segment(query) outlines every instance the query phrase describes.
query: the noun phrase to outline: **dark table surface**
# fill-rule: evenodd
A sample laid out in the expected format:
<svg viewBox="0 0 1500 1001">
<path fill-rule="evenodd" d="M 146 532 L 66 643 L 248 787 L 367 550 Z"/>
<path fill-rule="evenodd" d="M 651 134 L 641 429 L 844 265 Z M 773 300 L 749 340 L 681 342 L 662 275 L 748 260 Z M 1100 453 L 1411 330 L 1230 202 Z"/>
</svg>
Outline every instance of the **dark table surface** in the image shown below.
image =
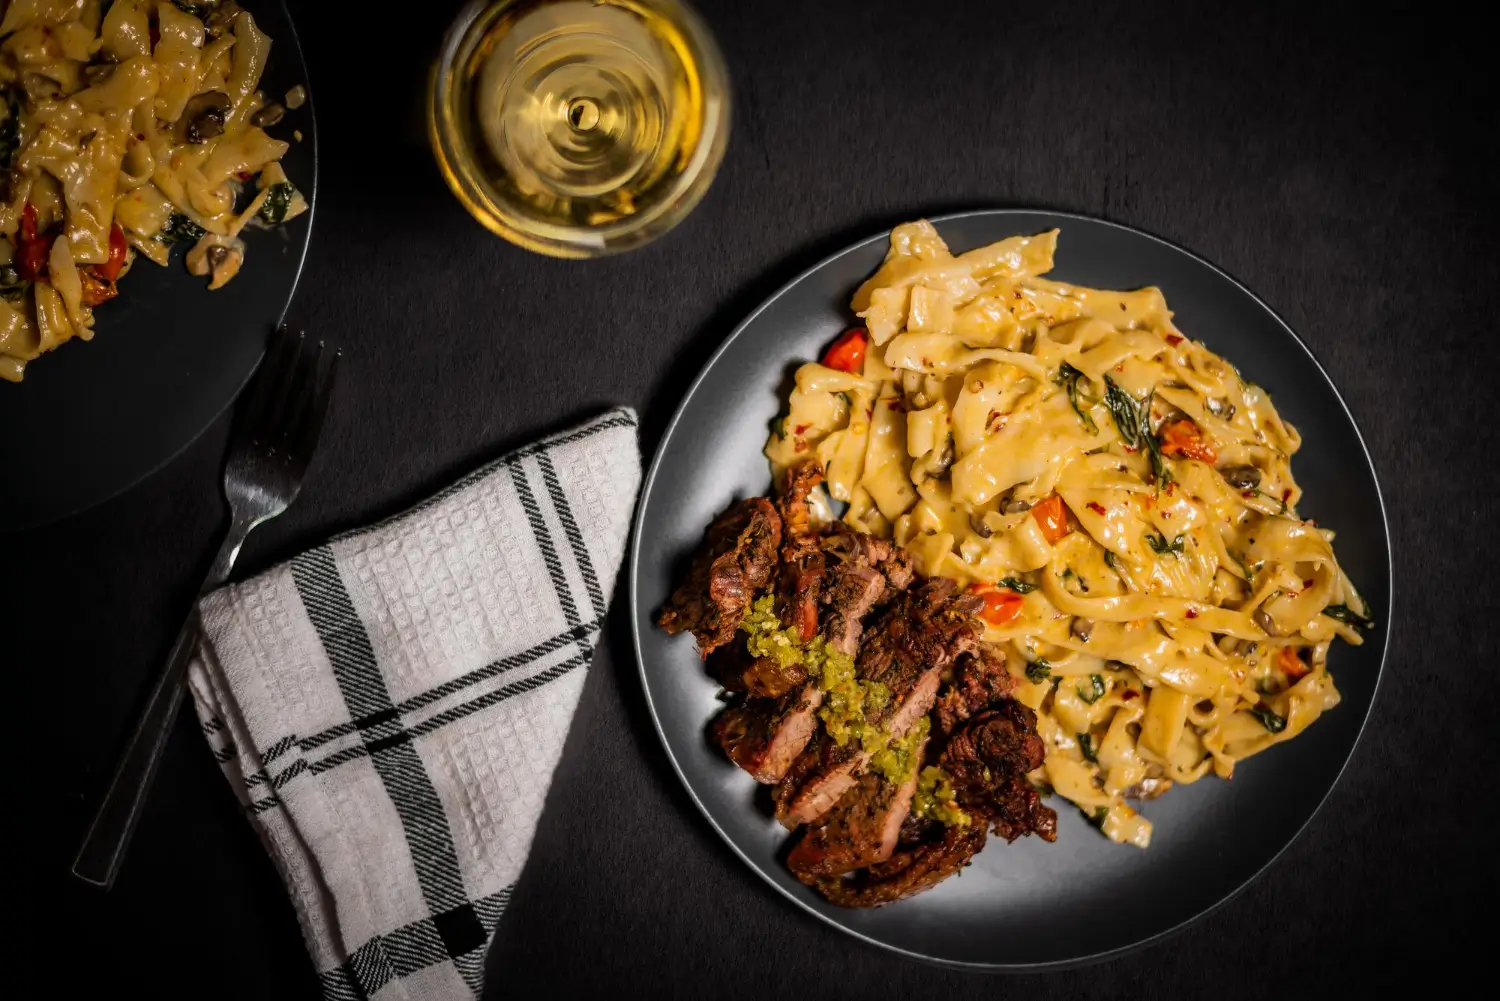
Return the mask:
<svg viewBox="0 0 1500 1001">
<path fill-rule="evenodd" d="M 829 251 L 909 217 L 971 207 L 1025 204 L 1095 214 L 1167 237 L 1219 263 L 1281 312 L 1325 364 L 1363 429 L 1384 484 L 1395 551 L 1397 614 L 1383 688 L 1354 761 L 1317 819 L 1266 879 L 1166 944 L 1083 971 L 1001 980 L 933 970 L 865 947 L 792 908 L 735 859 L 690 805 L 651 730 L 619 602 L 609 643 L 593 666 L 529 861 L 490 955 L 494 992 L 589 997 L 641 986 L 658 996 L 913 996 L 1018 990 L 1039 996 L 1291 996 L 1344 990 L 1356 974 L 1395 978 L 1480 960 L 1475 930 L 1496 899 L 1496 866 L 1479 841 L 1495 816 L 1477 710 L 1496 692 L 1495 503 L 1496 140 L 1493 59 L 1474 27 L 1421 6 L 1312 12 L 1304 4 L 1045 4 L 704 1 L 735 81 L 734 133 L 720 176 L 702 206 L 665 240 L 623 257 L 580 264 L 529 256 L 481 230 L 442 186 L 421 137 L 420 102 L 426 59 L 457 4 L 438 0 L 396 17 L 364 17 L 347 4 L 297 4 L 321 131 L 322 177 L 310 257 L 291 315 L 346 350 L 346 366 L 311 479 L 290 513 L 255 533 L 239 564 L 247 575 L 328 535 L 394 511 L 534 433 L 618 402 L 641 410 L 647 456 L 694 373 L 735 323 L 774 287 Z M 56 914 L 21 937 L 65 947 L 67 996 L 144 986 L 160 997 L 317 998 L 317 984 L 281 885 L 187 717 L 180 722 L 122 878 L 107 896 L 63 875 L 133 715 L 184 612 L 224 518 L 217 479 L 228 427 L 222 420 L 167 467 L 122 496 L 59 525 L 0 539 L 3 675 L 13 687 L 8 816 L 26 901 L 15 915 Z"/>
</svg>

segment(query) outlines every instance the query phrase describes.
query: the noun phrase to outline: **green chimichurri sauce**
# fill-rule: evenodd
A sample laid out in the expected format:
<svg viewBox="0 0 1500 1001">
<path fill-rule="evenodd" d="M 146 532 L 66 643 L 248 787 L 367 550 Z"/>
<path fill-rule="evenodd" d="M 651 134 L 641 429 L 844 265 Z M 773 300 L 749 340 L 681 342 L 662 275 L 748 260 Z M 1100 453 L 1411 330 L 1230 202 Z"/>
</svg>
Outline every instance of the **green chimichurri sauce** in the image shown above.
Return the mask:
<svg viewBox="0 0 1500 1001">
<path fill-rule="evenodd" d="M 920 819 L 929 819 L 938 821 L 949 827 L 969 825 L 971 817 L 956 804 L 956 795 L 948 775 L 939 767 L 929 766 L 921 770 L 911 812 Z"/>
</svg>

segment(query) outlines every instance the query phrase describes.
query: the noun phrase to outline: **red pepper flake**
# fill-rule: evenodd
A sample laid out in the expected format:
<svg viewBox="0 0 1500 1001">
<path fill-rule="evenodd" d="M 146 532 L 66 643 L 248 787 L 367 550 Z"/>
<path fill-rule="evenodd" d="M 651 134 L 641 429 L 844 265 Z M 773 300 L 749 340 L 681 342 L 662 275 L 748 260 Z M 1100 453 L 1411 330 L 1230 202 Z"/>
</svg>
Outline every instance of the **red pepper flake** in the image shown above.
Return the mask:
<svg viewBox="0 0 1500 1001">
<path fill-rule="evenodd" d="M 1307 579 L 1303 581 L 1304 588 L 1310 589 L 1315 585 L 1315 580 Z"/>
<path fill-rule="evenodd" d="M 1257 491 L 1253 490 L 1249 490 L 1242 492 L 1242 497 L 1247 498 L 1252 498 L 1256 496 Z"/>
<path fill-rule="evenodd" d="M 1168 334 L 1165 338 L 1170 345 L 1175 347 L 1182 342 L 1183 338 L 1179 336 Z"/>
<path fill-rule="evenodd" d="M 808 447 L 808 443 L 803 439 L 797 439 L 794 443 L 794 452 L 799 453 L 806 451 Z"/>
<path fill-rule="evenodd" d="M 794 427 L 794 435 L 800 436 L 804 434 L 810 426 L 809 424 L 800 424 Z"/>
<path fill-rule="evenodd" d="M 1116 365 L 1114 369 L 1116 373 L 1123 373 L 1123 362 Z"/>
<path fill-rule="evenodd" d="M 1125 689 L 1122 693 L 1122 699 L 1127 701 L 1139 697 L 1139 693 L 1131 689 Z"/>
<path fill-rule="evenodd" d="M 1286 488 L 1283 492 L 1281 498 L 1283 503 L 1287 502 L 1292 494 L 1292 488 Z"/>
<path fill-rule="evenodd" d="M 1106 509 L 1100 504 L 1091 500 L 1090 502 L 1087 502 L 1086 507 L 1093 511 L 1101 516 L 1105 516 L 1107 513 Z"/>
<path fill-rule="evenodd" d="M 235 174 L 235 177 L 242 182 L 247 182 L 255 176 L 253 172 L 247 171 L 240 171 Z"/>
<path fill-rule="evenodd" d="M 1190 606 L 1186 611 L 1185 616 L 1189 619 L 1194 619 L 1198 617 L 1199 613 L 1196 608 Z"/>
</svg>

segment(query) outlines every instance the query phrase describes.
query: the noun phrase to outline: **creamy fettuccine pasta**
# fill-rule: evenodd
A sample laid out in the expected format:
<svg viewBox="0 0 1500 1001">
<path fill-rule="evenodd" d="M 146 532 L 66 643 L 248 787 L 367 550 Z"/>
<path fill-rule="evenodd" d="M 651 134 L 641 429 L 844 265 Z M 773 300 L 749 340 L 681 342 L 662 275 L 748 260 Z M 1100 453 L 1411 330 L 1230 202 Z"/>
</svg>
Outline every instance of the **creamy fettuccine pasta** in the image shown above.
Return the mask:
<svg viewBox="0 0 1500 1001">
<path fill-rule="evenodd" d="M 307 204 L 279 166 L 289 143 L 266 134 L 286 110 L 258 90 L 272 42 L 233 0 L 197 3 L 133 0 L 9 0 L 0 23 L 0 379 L 19 381 L 28 362 L 73 338 L 91 339 L 94 307 L 116 296 L 116 282 L 139 254 L 165 266 L 173 243 L 188 243 L 187 268 L 217 289 L 237 274 L 246 252 L 240 234 L 247 225 L 276 225 L 307 210 Z"/>
<path fill-rule="evenodd" d="M 894 538 L 912 553 L 923 573 L 950 577 L 984 594 L 987 638 L 1004 644 L 1021 700 L 1037 711 L 1048 756 L 1032 780 L 1076 804 L 1113 840 L 1146 847 L 1152 825 L 1129 804 L 1210 774 L 1229 777 L 1238 761 L 1295 736 L 1340 700 L 1325 661 L 1335 637 L 1358 645 L 1369 612 L 1333 556 L 1333 533 L 1300 516 L 1290 461 L 1301 441 L 1261 388 L 1242 379 L 1232 365 L 1177 329 L 1160 290 L 1104 291 L 1048 280 L 1058 232 L 1016 237 L 955 256 L 926 221 L 897 227 L 884 265 L 856 292 L 852 306 L 866 326 L 840 339 L 823 361 L 799 368 L 786 415 L 765 449 L 777 472 L 814 455 L 826 468 L 829 495 L 847 505 L 844 521 L 858 529 Z"/>
</svg>

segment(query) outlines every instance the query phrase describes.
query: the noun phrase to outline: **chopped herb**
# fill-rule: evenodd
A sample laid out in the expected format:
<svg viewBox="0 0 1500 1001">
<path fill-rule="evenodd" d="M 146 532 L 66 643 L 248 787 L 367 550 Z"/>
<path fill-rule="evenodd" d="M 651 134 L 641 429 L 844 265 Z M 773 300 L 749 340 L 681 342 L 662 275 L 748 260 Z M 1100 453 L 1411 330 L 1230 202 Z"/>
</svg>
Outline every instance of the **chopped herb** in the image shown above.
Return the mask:
<svg viewBox="0 0 1500 1001">
<path fill-rule="evenodd" d="M 846 405 L 852 409 L 853 405 L 853 400 L 848 392 L 840 392 L 838 395 L 842 398 Z"/>
<path fill-rule="evenodd" d="M 1078 385 L 1080 380 L 1085 378 L 1084 374 L 1068 363 L 1062 363 L 1054 380 L 1057 384 L 1066 386 L 1069 401 L 1083 426 L 1091 435 L 1098 434 L 1098 427 L 1092 417 L 1080 404 L 1080 398 L 1091 403 L 1097 400 L 1079 391 Z"/>
<path fill-rule="evenodd" d="M 1095 746 L 1092 734 L 1085 732 L 1076 735 L 1080 749 L 1085 759 L 1091 762 L 1098 763 L 1098 758 L 1097 749 Z"/>
<path fill-rule="evenodd" d="M 1154 400 L 1154 388 L 1143 407 L 1138 403 L 1107 374 L 1105 378 L 1106 388 L 1105 402 L 1111 413 L 1126 445 L 1138 449 L 1144 449 L 1147 453 L 1155 483 L 1160 488 L 1172 482 L 1172 476 L 1163 459 L 1157 442 L 1150 426 L 1150 415 L 1151 405 Z"/>
<path fill-rule="evenodd" d="M 1083 593 L 1089 593 L 1089 587 L 1085 578 L 1078 574 L 1071 568 L 1065 568 L 1063 572 L 1058 576 L 1063 579 L 1073 578 L 1077 582 L 1080 589 Z"/>
<path fill-rule="evenodd" d="M 1141 446 L 1141 432 L 1142 420 L 1135 400 L 1109 376 L 1105 375 L 1106 392 L 1104 401 L 1114 420 L 1121 436 L 1126 445 L 1137 448 Z"/>
<path fill-rule="evenodd" d="M 1095 826 L 1102 829 L 1103 826 L 1108 817 L 1109 808 L 1102 806 L 1096 808 L 1090 816 L 1090 822 Z"/>
<path fill-rule="evenodd" d="M 1040 658 L 1027 664 L 1025 674 L 1028 680 L 1034 683 L 1040 683 L 1048 679 L 1051 675 L 1051 666 L 1048 661 Z"/>
<path fill-rule="evenodd" d="M 1163 534 L 1156 534 L 1148 532 L 1145 537 L 1147 544 L 1156 554 L 1161 555 L 1171 554 L 1179 557 L 1183 557 L 1183 550 L 1185 539 L 1185 534 L 1179 533 L 1170 543 Z"/>
<path fill-rule="evenodd" d="M 1106 687 L 1103 677 L 1097 673 L 1089 676 L 1087 682 L 1080 682 L 1077 688 L 1078 695 L 1084 702 L 1091 705 L 1095 703 L 1106 694 Z"/>
<path fill-rule="evenodd" d="M 186 0 L 174 0 L 174 5 L 183 12 L 202 20 L 204 20 L 211 11 L 212 4 L 205 3 L 197 4 L 186 2 Z"/>
<path fill-rule="evenodd" d="M 1104 560 L 1107 566 L 1113 570 L 1118 570 L 1118 565 L 1117 558 L 1112 550 L 1106 549 L 1104 555 Z"/>
<path fill-rule="evenodd" d="M 168 245 L 183 242 L 196 242 L 205 235 L 205 230 L 185 215 L 180 213 L 175 213 L 170 216 L 157 238 Z"/>
<path fill-rule="evenodd" d="M 1322 610 L 1322 614 L 1353 627 L 1361 629 L 1370 629 L 1375 625 L 1374 621 L 1355 612 L 1345 604 L 1338 604 L 1328 606 Z"/>
<path fill-rule="evenodd" d="M 1287 719 L 1265 706 L 1255 706 L 1249 710 L 1252 715 L 1256 717 L 1266 730 L 1274 734 L 1281 732 L 1286 728 Z"/>
<path fill-rule="evenodd" d="M 1036 591 L 1036 585 L 1027 582 L 1014 577 L 1008 577 L 1000 579 L 997 583 L 997 586 L 1014 591 L 1019 594 L 1028 594 Z"/>
<path fill-rule="evenodd" d="M 277 225 L 285 220 L 292 198 L 296 191 L 295 187 L 288 182 L 281 182 L 270 186 L 266 191 L 266 197 L 258 213 L 258 218 L 267 225 Z"/>
</svg>

